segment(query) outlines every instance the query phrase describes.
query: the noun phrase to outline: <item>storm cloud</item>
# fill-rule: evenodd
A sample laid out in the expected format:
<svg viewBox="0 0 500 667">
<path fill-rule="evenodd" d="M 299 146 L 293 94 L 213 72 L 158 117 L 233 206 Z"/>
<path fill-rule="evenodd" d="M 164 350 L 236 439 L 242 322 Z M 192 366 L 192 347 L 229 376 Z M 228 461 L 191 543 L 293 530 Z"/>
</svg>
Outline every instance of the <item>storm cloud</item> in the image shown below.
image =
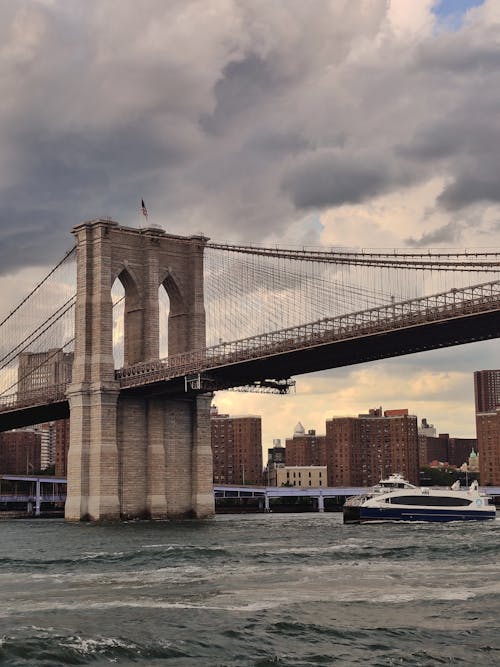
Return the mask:
<svg viewBox="0 0 500 667">
<path fill-rule="evenodd" d="M 153 221 L 172 232 L 201 231 L 215 239 L 264 242 L 292 234 L 294 242 L 321 238 L 316 216 L 348 204 L 368 204 L 375 198 L 440 178 L 443 186 L 427 204 L 450 217 L 432 228 L 427 217 L 416 218 L 413 233 L 400 232 L 400 243 L 451 242 L 458 215 L 470 205 L 488 207 L 500 204 L 498 180 L 500 80 L 499 7 L 494 1 L 470 10 L 456 30 L 444 30 L 432 10 L 433 3 L 377 0 L 253 3 L 230 0 L 162 2 L 158 0 L 114 2 L 107 0 L 67 3 L 60 0 L 23 0 L 0 4 L 0 90 L 4 101 L 0 109 L 0 272 L 7 273 L 17 266 L 51 262 L 71 244 L 70 228 L 83 220 L 105 215 L 129 225 L 140 225 L 139 201 L 145 198 Z"/>
</svg>

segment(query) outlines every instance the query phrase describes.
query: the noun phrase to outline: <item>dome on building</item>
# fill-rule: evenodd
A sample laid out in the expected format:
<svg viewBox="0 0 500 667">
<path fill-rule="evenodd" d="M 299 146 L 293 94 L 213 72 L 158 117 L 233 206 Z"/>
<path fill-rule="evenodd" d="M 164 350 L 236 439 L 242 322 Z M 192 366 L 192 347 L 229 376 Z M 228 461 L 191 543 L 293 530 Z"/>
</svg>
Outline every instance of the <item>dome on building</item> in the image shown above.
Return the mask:
<svg viewBox="0 0 500 667">
<path fill-rule="evenodd" d="M 479 457 L 478 452 L 477 454 L 473 447 L 470 456 L 469 454 L 468 464 L 468 468 L 470 472 L 479 472 Z"/>
<path fill-rule="evenodd" d="M 298 422 L 294 430 L 293 436 L 296 437 L 304 436 L 305 434 L 305 429 L 301 422 Z"/>
</svg>

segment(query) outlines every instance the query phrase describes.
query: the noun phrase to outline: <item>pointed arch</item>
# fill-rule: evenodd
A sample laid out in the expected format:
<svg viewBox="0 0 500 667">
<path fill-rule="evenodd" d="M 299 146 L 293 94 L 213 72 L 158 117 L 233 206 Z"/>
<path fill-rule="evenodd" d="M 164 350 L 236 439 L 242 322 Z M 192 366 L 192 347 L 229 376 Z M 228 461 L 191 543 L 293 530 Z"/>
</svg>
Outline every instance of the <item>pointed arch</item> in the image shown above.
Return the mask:
<svg viewBox="0 0 500 667">
<path fill-rule="evenodd" d="M 112 346 L 114 365 L 115 369 L 124 366 L 124 319 L 125 291 L 120 280 L 116 278 L 113 282 L 111 288 L 111 300 L 113 305 L 112 310 Z"/>
<path fill-rule="evenodd" d="M 176 276 L 174 271 L 169 266 L 164 272 L 161 278 L 160 283 L 166 291 L 170 301 L 170 311 L 171 315 L 176 314 L 181 314 L 185 313 L 187 309 L 185 296 L 180 279 Z"/>
<path fill-rule="evenodd" d="M 123 362 L 125 366 L 136 363 L 143 360 L 144 356 L 144 309 L 142 301 L 142 295 L 138 286 L 139 282 L 132 269 L 125 264 L 116 277 L 122 285 L 124 290 L 123 323 Z"/>
<path fill-rule="evenodd" d="M 169 298 L 170 307 L 168 317 L 168 354 L 171 355 L 178 353 L 187 351 L 191 348 L 189 326 L 189 304 L 186 298 L 180 281 L 171 268 L 167 268 L 162 277 L 161 284 L 165 290 Z"/>
</svg>

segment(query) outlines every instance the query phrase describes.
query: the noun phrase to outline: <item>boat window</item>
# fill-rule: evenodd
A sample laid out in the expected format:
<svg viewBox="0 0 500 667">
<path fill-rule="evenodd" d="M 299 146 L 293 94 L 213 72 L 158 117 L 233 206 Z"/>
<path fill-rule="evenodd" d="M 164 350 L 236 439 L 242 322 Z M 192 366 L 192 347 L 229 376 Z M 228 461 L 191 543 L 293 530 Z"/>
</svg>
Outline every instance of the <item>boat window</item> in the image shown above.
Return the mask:
<svg viewBox="0 0 500 667">
<path fill-rule="evenodd" d="M 426 496 L 416 495 L 414 496 L 407 495 L 403 496 L 393 497 L 390 500 L 391 504 L 408 505 L 441 506 L 467 506 L 471 504 L 471 500 L 462 498 L 439 496 Z"/>
</svg>

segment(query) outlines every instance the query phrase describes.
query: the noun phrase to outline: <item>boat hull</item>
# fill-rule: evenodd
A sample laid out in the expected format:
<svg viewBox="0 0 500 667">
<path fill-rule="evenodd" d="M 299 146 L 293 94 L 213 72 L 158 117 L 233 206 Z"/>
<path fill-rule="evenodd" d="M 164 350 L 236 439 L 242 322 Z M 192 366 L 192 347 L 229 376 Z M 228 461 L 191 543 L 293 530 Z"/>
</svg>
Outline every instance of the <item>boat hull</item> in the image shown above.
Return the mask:
<svg viewBox="0 0 500 667">
<path fill-rule="evenodd" d="M 358 506 L 343 506 L 343 523 L 346 524 L 361 523 L 360 510 L 361 508 Z"/>
<path fill-rule="evenodd" d="M 495 511 L 475 510 L 459 509 L 461 510 L 449 510 L 445 508 L 419 508 L 415 507 L 397 508 L 393 507 L 389 508 L 365 507 L 344 507 L 344 523 L 366 523 L 374 521 L 399 521 L 410 522 L 415 521 L 438 522 L 465 521 L 473 521 L 490 520 L 495 519 Z"/>
</svg>

